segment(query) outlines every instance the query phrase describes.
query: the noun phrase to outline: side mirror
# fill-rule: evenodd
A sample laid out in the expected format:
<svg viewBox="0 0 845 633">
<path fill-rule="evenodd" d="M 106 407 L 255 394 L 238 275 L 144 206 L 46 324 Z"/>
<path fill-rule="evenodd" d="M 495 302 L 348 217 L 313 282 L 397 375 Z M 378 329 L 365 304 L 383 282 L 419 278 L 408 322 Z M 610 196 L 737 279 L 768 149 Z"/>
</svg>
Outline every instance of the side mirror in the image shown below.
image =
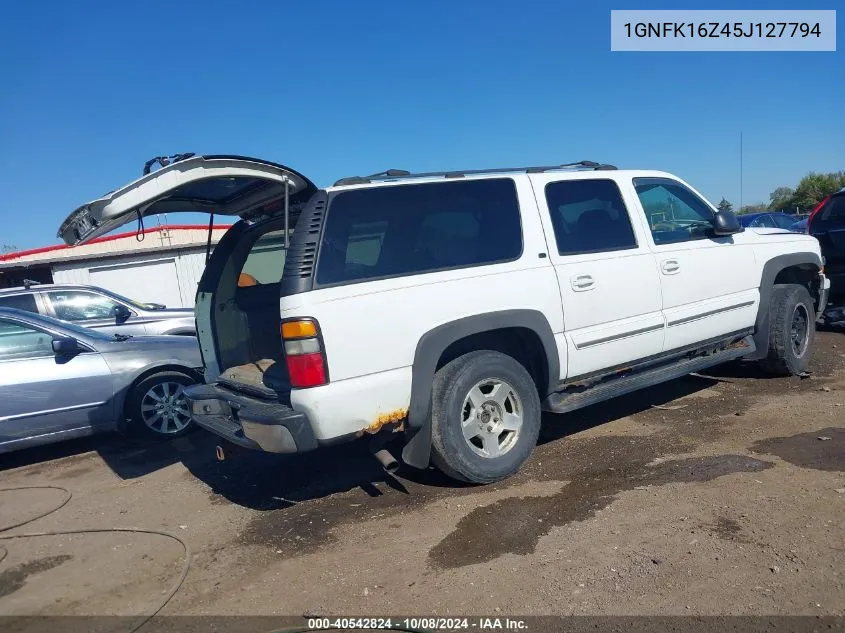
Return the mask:
<svg viewBox="0 0 845 633">
<path fill-rule="evenodd" d="M 77 340 L 71 337 L 63 337 L 59 338 L 52 339 L 52 347 L 54 354 L 62 356 L 69 356 L 80 352 L 82 348 L 80 346 Z"/>
<path fill-rule="evenodd" d="M 114 315 L 117 323 L 122 323 L 126 321 L 131 315 L 131 311 L 122 304 L 116 304 L 113 310 Z"/>
<path fill-rule="evenodd" d="M 713 231 L 716 236 L 726 236 L 742 232 L 742 227 L 736 215 L 731 211 L 720 210 L 714 214 L 713 223 Z"/>
</svg>

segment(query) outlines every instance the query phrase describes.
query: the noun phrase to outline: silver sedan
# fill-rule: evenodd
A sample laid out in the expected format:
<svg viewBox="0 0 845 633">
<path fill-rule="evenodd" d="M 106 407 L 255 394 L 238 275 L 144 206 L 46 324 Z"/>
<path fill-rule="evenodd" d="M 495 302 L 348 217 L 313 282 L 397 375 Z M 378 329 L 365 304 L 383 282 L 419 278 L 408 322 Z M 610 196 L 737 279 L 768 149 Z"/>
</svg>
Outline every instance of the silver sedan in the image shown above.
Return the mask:
<svg viewBox="0 0 845 633">
<path fill-rule="evenodd" d="M 109 335 L 44 316 L 18 310 L 0 308 L 0 453 L 105 431 L 136 431 L 151 437 L 167 438 L 185 434 L 192 425 L 182 392 L 184 386 L 201 381 L 202 362 L 197 339 L 192 336 L 148 336 L 132 337 L 121 334 Z"/>
</svg>

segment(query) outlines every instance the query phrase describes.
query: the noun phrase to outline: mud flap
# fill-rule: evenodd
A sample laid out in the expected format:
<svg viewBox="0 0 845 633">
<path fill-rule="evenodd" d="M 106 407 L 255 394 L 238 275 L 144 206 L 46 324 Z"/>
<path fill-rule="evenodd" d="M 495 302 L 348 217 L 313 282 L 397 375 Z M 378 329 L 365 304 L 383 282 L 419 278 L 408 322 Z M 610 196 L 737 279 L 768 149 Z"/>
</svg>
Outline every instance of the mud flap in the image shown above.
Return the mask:
<svg viewBox="0 0 845 633">
<path fill-rule="evenodd" d="M 431 446 L 431 423 L 429 418 L 424 422 L 422 426 L 414 430 L 412 426 L 406 431 L 406 435 L 410 435 L 410 439 L 407 440 L 402 452 L 402 461 L 408 465 L 420 469 L 426 469 L 430 466 Z"/>
</svg>

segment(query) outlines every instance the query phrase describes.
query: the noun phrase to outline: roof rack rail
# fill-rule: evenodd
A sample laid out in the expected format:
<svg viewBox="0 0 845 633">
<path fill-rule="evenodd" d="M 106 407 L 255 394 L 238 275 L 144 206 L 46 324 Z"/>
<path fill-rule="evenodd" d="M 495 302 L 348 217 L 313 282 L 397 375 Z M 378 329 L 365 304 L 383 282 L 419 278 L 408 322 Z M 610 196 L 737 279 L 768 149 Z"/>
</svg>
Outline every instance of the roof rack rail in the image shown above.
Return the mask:
<svg viewBox="0 0 845 633">
<path fill-rule="evenodd" d="M 412 175 L 409 171 L 400 169 L 390 169 L 364 177 L 356 176 L 343 178 L 335 182 L 335 186 L 357 184 L 365 184 L 377 180 L 400 177 L 407 177 Z"/>
<path fill-rule="evenodd" d="M 376 181 L 398 178 L 421 178 L 441 176 L 445 178 L 460 178 L 469 175 L 522 172 L 527 173 L 543 173 L 548 171 L 572 169 L 597 170 L 616 170 L 617 166 L 585 160 L 576 162 L 558 165 L 542 166 L 515 167 L 435 172 L 412 173 L 405 170 L 391 169 L 365 177 L 357 176 L 342 178 L 335 182 L 334 186 L 358 184 L 367 184 Z"/>
</svg>

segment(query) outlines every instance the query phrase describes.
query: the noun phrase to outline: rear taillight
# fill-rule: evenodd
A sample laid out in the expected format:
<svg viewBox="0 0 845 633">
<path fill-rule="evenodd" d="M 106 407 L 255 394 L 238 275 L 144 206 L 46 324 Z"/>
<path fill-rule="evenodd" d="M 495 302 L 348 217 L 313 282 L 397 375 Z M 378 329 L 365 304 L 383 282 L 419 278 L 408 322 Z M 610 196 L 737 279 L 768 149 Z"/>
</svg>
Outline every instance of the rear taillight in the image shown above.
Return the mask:
<svg viewBox="0 0 845 633">
<path fill-rule="evenodd" d="M 807 222 L 807 233 L 810 234 L 811 232 L 811 225 L 815 215 L 821 210 L 830 198 L 829 194 L 812 210 L 808 217 Z"/>
<path fill-rule="evenodd" d="M 284 344 L 284 349 L 291 387 L 296 388 L 305 388 L 328 384 L 327 366 L 318 324 L 314 319 L 293 319 L 281 322 L 281 334 Z"/>
</svg>

